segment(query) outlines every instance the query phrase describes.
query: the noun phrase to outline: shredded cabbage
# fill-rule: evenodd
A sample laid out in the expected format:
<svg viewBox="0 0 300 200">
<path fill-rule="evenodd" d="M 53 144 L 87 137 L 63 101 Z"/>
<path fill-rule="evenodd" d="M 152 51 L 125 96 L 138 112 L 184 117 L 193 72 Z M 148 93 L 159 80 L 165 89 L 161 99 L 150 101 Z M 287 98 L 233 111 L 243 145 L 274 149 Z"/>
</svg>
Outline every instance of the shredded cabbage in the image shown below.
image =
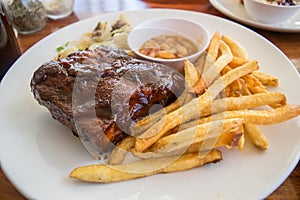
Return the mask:
<svg viewBox="0 0 300 200">
<path fill-rule="evenodd" d="M 128 19 L 122 14 L 121 14 L 118 20 L 112 25 L 107 22 L 100 22 L 96 25 L 95 29 L 91 32 L 86 33 L 82 35 L 80 39 L 76 41 L 72 41 L 68 42 L 63 45 L 58 47 L 57 50 L 58 53 L 57 58 L 63 58 L 70 54 L 79 50 L 90 49 L 94 49 L 101 45 L 114 47 L 119 48 L 125 50 L 130 50 L 127 43 L 127 39 L 128 35 L 132 28 L 130 24 Z"/>
</svg>

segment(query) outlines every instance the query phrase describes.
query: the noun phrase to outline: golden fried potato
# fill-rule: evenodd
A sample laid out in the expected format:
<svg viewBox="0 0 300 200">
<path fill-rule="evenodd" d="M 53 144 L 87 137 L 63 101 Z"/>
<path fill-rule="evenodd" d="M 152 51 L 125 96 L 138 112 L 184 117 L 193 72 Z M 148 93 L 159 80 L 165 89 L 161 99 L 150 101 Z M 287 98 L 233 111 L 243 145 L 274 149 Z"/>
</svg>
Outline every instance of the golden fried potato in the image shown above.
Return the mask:
<svg viewBox="0 0 300 200">
<path fill-rule="evenodd" d="M 279 81 L 277 77 L 273 76 L 263 72 L 259 71 L 255 71 L 251 73 L 255 76 L 263 85 L 268 86 L 278 87 L 279 85 Z"/>
<path fill-rule="evenodd" d="M 202 75 L 198 83 L 193 88 L 195 93 L 198 94 L 203 94 L 203 93 L 207 87 L 209 87 L 211 84 L 217 77 L 223 69 L 233 58 L 231 51 L 227 44 L 222 41 L 220 41 L 219 48 L 221 52 L 221 54 L 216 61 L 211 64 L 211 67 L 206 70 Z"/>
<path fill-rule="evenodd" d="M 188 60 L 184 60 L 184 68 L 185 80 L 188 88 L 189 87 L 193 87 L 198 81 L 200 77 L 200 75 L 195 67 L 193 63 L 192 63 Z"/>
<path fill-rule="evenodd" d="M 185 76 L 186 88 L 176 101 L 164 108 L 154 113 L 147 116 L 140 120 L 134 125 L 130 128 L 131 134 L 132 135 L 138 135 L 153 125 L 160 119 L 165 115 L 173 111 L 192 100 L 194 95 L 191 92 L 190 88 L 192 88 L 198 81 L 200 77 L 200 76 L 197 70 L 194 65 L 190 61 L 186 60 L 184 62 L 184 70 Z"/>
<path fill-rule="evenodd" d="M 70 177 L 84 181 L 104 183 L 128 180 L 162 173 L 166 173 L 190 169 L 204 164 L 221 160 L 221 152 L 215 148 L 222 147 L 243 149 L 245 140 L 245 134 L 249 136 L 252 143 L 257 147 L 264 150 L 268 149 L 268 140 L 259 129 L 257 125 L 268 125 L 282 122 L 291 119 L 300 115 L 300 105 L 288 105 L 285 95 L 279 92 L 269 92 L 266 86 L 278 86 L 278 78 L 260 71 L 257 60 L 250 61 L 248 53 L 239 42 L 228 36 L 215 32 L 206 51 L 194 64 L 188 61 L 184 61 L 184 68 L 186 87 L 180 97 L 172 104 L 142 119 L 130 128 L 131 134 L 137 137 L 128 137 L 118 144 L 111 154 L 109 165 L 102 164 L 85 166 L 76 168 L 70 173 Z M 122 165 L 125 156 L 128 151 L 141 160 Z"/>
<path fill-rule="evenodd" d="M 188 146 L 195 143 L 202 142 L 205 140 L 213 138 L 218 138 L 222 135 L 233 133 L 234 131 L 238 129 L 242 129 L 243 120 L 238 118 L 234 119 L 220 120 L 213 121 L 210 123 L 203 124 L 191 127 L 191 128 L 180 131 L 175 134 L 172 134 L 168 136 L 162 138 L 157 141 L 150 149 L 150 151 L 157 151 L 160 149 L 164 148 L 166 146 L 172 147 L 172 145 L 176 148 L 181 144 L 188 144 Z"/>
<path fill-rule="evenodd" d="M 204 65 L 203 73 L 205 72 L 211 67 L 212 63 L 214 63 L 218 56 L 219 46 L 221 40 L 221 36 L 219 32 L 217 32 L 219 31 L 215 32 L 210 41 L 210 43 L 208 47 L 207 54 Z"/>
<path fill-rule="evenodd" d="M 221 40 L 225 42 L 230 48 L 233 55 L 234 56 L 243 60 L 247 62 L 248 60 L 249 62 L 249 56 L 245 48 L 237 41 L 226 35 L 222 35 Z"/>
<path fill-rule="evenodd" d="M 124 160 L 127 153 L 128 152 L 134 147 L 135 142 L 135 138 L 131 136 L 128 136 L 116 145 L 112 151 L 110 155 L 110 157 L 108 163 L 109 164 L 111 165 L 122 164 Z"/>
<path fill-rule="evenodd" d="M 268 92 L 267 88 L 254 76 L 251 74 L 249 74 L 242 77 L 245 80 L 246 84 L 247 87 L 252 94 L 263 93 L 264 93 Z"/>
<path fill-rule="evenodd" d="M 299 115 L 300 115 L 300 106 L 298 105 L 291 105 L 287 104 L 287 105 L 273 109 L 263 110 L 239 110 L 227 111 L 214 115 L 204 118 L 200 119 L 198 123 L 201 124 L 207 123 L 213 121 L 211 120 L 216 120 L 234 118 L 243 118 L 245 124 L 267 125 L 269 125 L 283 122 L 293 118 Z"/>
<path fill-rule="evenodd" d="M 267 140 L 265 136 L 263 134 L 258 128 L 257 125 L 251 124 L 245 124 L 244 126 L 245 132 L 249 137 L 253 144 L 257 147 L 264 150 L 267 150 L 269 145 Z"/>
<path fill-rule="evenodd" d="M 138 151 L 143 151 L 149 147 L 160 138 L 167 132 L 180 124 L 188 121 L 194 118 L 197 118 L 203 109 L 208 106 L 225 87 L 236 79 L 247 74 L 253 72 L 251 71 L 257 70 L 258 66 L 256 60 L 246 64 L 238 68 L 232 70 L 223 76 L 218 79 L 208 88 L 204 94 L 195 99 L 172 112 L 167 114 L 167 115 L 155 124 L 136 139 L 135 148 Z"/>
<path fill-rule="evenodd" d="M 70 177 L 84 181 L 91 182 L 106 183 L 113 182 L 122 181 L 139 178 L 161 173 L 167 173 L 179 171 L 186 170 L 202 166 L 208 163 L 216 162 L 222 160 L 221 152 L 217 150 L 212 150 L 204 154 L 194 153 L 186 153 L 181 156 L 167 157 L 152 159 L 137 161 L 132 163 L 120 165 L 113 165 L 97 164 L 79 167 L 75 169 L 70 173 Z"/>
<path fill-rule="evenodd" d="M 222 132 L 220 136 L 203 140 L 203 141 L 190 144 L 190 142 L 181 142 L 180 145 L 164 145 L 162 146 L 156 143 L 145 152 L 138 152 L 133 149 L 132 154 L 136 157 L 143 159 L 148 159 L 165 157 L 170 156 L 181 155 L 184 153 L 193 153 L 197 152 L 201 153 L 201 152 L 220 147 L 226 147 L 229 149 L 236 146 L 240 149 L 243 149 L 244 145 L 244 131 L 243 126 L 239 126 L 233 129 L 226 133 Z"/>
<path fill-rule="evenodd" d="M 234 110 L 240 110 L 257 107 L 259 106 L 263 106 L 271 104 L 277 104 L 282 106 L 286 105 L 286 99 L 285 95 L 279 92 L 271 92 L 269 93 L 262 93 L 251 95 L 236 97 L 230 97 L 218 99 L 213 101 L 211 105 L 207 106 L 206 108 L 202 110 L 200 117 L 204 117 L 210 115 L 225 111 L 226 109 L 227 111 Z"/>
</svg>

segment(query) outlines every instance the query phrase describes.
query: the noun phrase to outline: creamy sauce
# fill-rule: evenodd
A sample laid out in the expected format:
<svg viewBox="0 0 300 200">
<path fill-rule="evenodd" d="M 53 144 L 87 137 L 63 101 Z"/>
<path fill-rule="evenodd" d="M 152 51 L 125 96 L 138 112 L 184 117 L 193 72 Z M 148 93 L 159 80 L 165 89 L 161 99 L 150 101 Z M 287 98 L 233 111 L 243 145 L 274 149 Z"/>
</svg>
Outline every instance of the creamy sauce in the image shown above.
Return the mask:
<svg viewBox="0 0 300 200">
<path fill-rule="evenodd" d="M 180 58 L 192 55 L 198 51 L 198 47 L 194 44 L 194 42 L 187 38 L 181 36 L 173 35 L 161 35 L 153 38 L 145 42 L 139 50 L 140 53 L 150 57 L 156 58 L 167 59 L 173 59 Z"/>
</svg>

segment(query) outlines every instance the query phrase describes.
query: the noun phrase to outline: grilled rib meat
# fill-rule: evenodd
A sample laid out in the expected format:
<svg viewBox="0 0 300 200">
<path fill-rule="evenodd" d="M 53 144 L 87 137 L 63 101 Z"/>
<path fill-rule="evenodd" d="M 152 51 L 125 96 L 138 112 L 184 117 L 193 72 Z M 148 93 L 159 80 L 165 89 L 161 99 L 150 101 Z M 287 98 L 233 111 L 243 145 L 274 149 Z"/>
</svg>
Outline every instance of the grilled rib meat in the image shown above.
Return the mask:
<svg viewBox="0 0 300 200">
<path fill-rule="evenodd" d="M 31 81 L 31 89 L 36 100 L 50 111 L 52 117 L 71 129 L 75 135 L 80 135 L 83 140 L 95 145 L 101 151 L 107 151 L 112 145 L 120 141 L 125 137 L 130 125 L 142 117 L 148 114 L 150 108 L 155 104 L 166 105 L 173 101 L 175 96 L 179 95 L 183 89 L 184 84 L 184 80 L 180 74 L 161 64 L 141 60 L 131 57 L 121 50 L 108 47 L 99 47 L 94 50 L 85 50 L 70 54 L 68 57 L 47 62 L 41 66 L 35 71 Z"/>
</svg>

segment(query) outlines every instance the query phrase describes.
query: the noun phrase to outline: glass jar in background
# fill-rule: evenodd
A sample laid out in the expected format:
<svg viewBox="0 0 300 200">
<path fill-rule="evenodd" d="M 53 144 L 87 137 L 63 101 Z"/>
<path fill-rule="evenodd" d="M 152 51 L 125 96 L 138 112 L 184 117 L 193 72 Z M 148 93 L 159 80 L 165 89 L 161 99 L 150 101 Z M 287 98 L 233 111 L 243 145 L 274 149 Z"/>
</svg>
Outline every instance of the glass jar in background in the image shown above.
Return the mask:
<svg viewBox="0 0 300 200">
<path fill-rule="evenodd" d="M 0 22 L 0 82 L 10 67 L 14 62 L 21 54 L 16 37 L 15 36 L 13 29 L 10 24 L 4 12 L 3 13 L 2 4 L 0 0 L 0 17 L 1 15 Z"/>
<path fill-rule="evenodd" d="M 38 0 L 4 0 L 5 8 L 5 10 L 9 19 L 12 23 L 14 28 L 21 34 L 28 34 L 36 32 L 40 30 L 46 26 L 47 22 L 47 18 L 46 11 L 42 3 Z"/>
<path fill-rule="evenodd" d="M 63 18 L 68 16 L 73 13 L 74 0 L 41 0 L 41 1 L 46 9 L 47 13 L 47 17 L 54 20 Z"/>
</svg>

